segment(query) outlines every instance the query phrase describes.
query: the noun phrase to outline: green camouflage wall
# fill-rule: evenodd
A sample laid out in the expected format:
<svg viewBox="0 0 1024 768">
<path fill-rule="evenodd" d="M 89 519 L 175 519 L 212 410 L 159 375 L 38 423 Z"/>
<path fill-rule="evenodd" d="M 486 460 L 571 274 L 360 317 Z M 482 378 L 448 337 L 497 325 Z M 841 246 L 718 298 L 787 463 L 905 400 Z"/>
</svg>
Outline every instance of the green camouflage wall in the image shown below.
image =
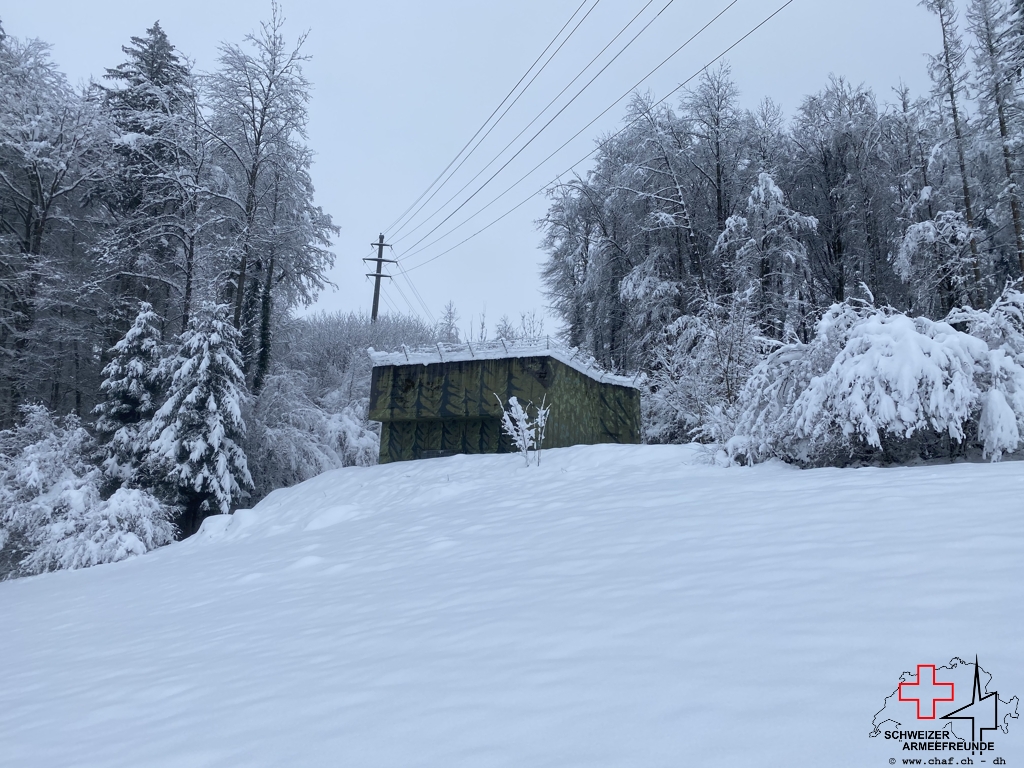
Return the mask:
<svg viewBox="0 0 1024 768">
<path fill-rule="evenodd" d="M 382 422 L 380 461 L 384 463 L 457 453 L 504 453 L 511 450 L 510 442 L 500 429 L 501 408 L 493 396 L 496 392 L 505 403 L 511 396 L 538 405 L 545 399 L 551 407 L 544 448 L 584 444 L 640 442 L 640 392 L 629 387 L 599 382 L 548 356 L 444 363 L 374 367 L 371 386 L 370 419 Z"/>
</svg>

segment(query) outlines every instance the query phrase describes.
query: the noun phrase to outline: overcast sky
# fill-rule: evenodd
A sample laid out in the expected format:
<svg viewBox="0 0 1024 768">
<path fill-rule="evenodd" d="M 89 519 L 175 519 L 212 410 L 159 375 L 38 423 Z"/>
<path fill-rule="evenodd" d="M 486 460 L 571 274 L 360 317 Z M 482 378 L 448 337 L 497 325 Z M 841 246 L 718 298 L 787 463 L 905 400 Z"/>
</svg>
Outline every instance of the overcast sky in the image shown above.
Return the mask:
<svg viewBox="0 0 1024 768">
<path fill-rule="evenodd" d="M 577 8 L 582 0 L 521 0 L 501 2 L 458 0 L 377 0 L 370 2 L 286 0 L 283 4 L 289 40 L 309 29 L 307 75 L 314 84 L 309 142 L 318 154 L 313 174 L 319 202 L 343 229 L 335 244 L 337 261 L 331 277 L 339 289 L 323 294 L 317 308 L 369 311 L 373 290 L 361 258 L 370 254 L 370 243 L 417 198 L 463 146 Z M 770 95 L 791 115 L 804 96 L 823 88 L 831 72 L 871 86 L 884 99 L 901 79 L 919 93 L 928 88 L 925 55 L 939 44 L 938 23 L 912 0 L 798 0 L 727 56 L 746 106 Z M 51 42 L 54 58 L 75 83 L 123 61 L 120 47 L 159 19 L 173 44 L 203 69 L 214 68 L 220 41 L 238 42 L 270 14 L 270 0 L 54 1 L 10 4 L 0 13 L 7 34 Z M 602 0 L 537 81 L 455 178 L 408 228 L 388 238 L 409 269 L 469 236 L 567 170 L 592 148 L 594 138 L 620 125 L 624 101 L 519 186 L 445 240 L 415 255 L 413 245 L 450 211 L 415 230 L 416 225 L 463 186 L 543 108 L 648 1 Z M 412 272 L 410 277 L 434 318 L 449 299 L 457 303 L 463 329 L 485 309 L 490 326 L 502 315 L 545 309 L 539 274 L 541 236 L 534 223 L 547 210 L 545 198 L 538 195 L 484 234 Z M 729 0 L 674 0 L 651 27 L 507 169 L 423 244 L 430 243 L 496 197 L 602 111 L 729 4 Z M 785 0 L 741 0 L 643 86 L 658 98 L 695 74 L 778 7 Z M 643 16 L 568 93 L 573 93 L 669 0 L 654 0 Z M 404 280 L 384 292 L 396 310 L 409 312 L 399 286 L 422 317 L 427 315 Z M 459 204 L 507 159 L 507 154 L 452 204 Z M 530 137 L 554 113 L 554 109 L 523 136 Z"/>
</svg>

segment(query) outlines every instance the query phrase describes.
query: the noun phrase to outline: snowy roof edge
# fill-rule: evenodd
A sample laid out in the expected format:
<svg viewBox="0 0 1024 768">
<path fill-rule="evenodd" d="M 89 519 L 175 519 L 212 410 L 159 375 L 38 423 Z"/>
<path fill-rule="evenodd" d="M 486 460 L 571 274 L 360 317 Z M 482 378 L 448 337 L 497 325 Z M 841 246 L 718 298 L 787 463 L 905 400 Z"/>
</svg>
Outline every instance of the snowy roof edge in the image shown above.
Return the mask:
<svg viewBox="0 0 1024 768">
<path fill-rule="evenodd" d="M 579 348 L 570 349 L 548 342 L 528 344 L 517 344 L 500 341 L 472 344 L 445 345 L 439 343 L 433 347 L 408 348 L 404 344 L 399 352 L 380 352 L 371 347 L 366 350 L 374 367 L 417 364 L 427 365 L 439 363 L 533 357 L 550 357 L 599 382 L 639 389 L 639 374 L 633 378 L 610 373 L 596 365 L 593 357 L 582 358 Z"/>
</svg>

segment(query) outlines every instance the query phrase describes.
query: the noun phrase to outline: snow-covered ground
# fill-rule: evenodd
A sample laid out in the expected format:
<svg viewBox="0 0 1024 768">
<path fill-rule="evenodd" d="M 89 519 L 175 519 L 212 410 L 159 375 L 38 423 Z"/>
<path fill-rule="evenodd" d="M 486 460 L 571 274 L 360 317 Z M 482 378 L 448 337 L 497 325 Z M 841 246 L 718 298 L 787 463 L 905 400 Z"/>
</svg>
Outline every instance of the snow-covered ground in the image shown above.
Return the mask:
<svg viewBox="0 0 1024 768">
<path fill-rule="evenodd" d="M 525 467 L 517 456 L 460 457 L 335 471 L 269 497 L 254 510 L 209 521 L 198 537 L 129 562 L 0 583 L 0 764 L 7 766 L 465 766 L 554 767 L 643 766 L 883 766 L 908 756 L 893 742 L 867 736 L 904 670 L 978 655 L 1003 700 L 1024 691 L 1024 464 L 926 466 L 917 468 L 800 471 L 778 464 L 728 469 L 706 465 L 696 448 L 601 446 L 547 451 L 540 467 Z M 1024 716 L 995 738 L 1009 766 L 1024 759 Z"/>
</svg>

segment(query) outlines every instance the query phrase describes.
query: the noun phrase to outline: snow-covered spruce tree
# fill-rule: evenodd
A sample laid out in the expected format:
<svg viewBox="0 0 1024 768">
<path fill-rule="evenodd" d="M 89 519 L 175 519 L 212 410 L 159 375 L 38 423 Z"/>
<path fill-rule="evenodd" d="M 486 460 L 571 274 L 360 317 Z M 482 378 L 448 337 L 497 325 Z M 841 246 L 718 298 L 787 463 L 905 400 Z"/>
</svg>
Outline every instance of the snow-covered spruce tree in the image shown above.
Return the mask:
<svg viewBox="0 0 1024 768">
<path fill-rule="evenodd" d="M 115 85 L 101 89 L 114 133 L 114 170 L 101 192 L 117 223 L 103 234 L 96 249 L 111 274 L 117 314 L 130 314 L 134 302 L 141 297 L 152 302 L 161 316 L 185 330 L 198 280 L 209 277 L 200 273 L 212 233 L 208 233 L 218 218 L 213 187 L 217 186 L 209 161 L 209 138 L 202 129 L 202 108 L 199 82 L 187 60 L 182 60 L 157 22 L 143 37 L 131 37 L 131 44 L 122 48 L 127 59 L 104 76 Z"/>
<path fill-rule="evenodd" d="M 750 193 L 745 216 L 733 216 L 728 219 L 716 247 L 716 253 L 724 261 L 724 270 L 738 291 L 754 290 L 752 299 L 756 317 L 765 335 L 778 340 L 789 341 L 806 335 L 807 319 L 811 309 L 811 279 L 807 250 L 801 239 L 817 231 L 818 219 L 794 211 L 786 203 L 784 194 L 770 174 L 762 173 Z"/>
<path fill-rule="evenodd" d="M 106 474 L 115 481 L 121 483 L 132 481 L 142 462 L 146 447 L 139 434 L 148 428 L 148 423 L 162 402 L 163 382 L 160 374 L 161 342 L 160 320 L 149 303 L 142 302 L 134 322 L 125 335 L 110 351 L 112 358 L 102 371 L 105 377 L 99 388 L 104 398 L 95 408 L 97 433 L 106 441 L 104 467 Z"/>
<path fill-rule="evenodd" d="M 168 399 L 155 414 L 146 435 L 148 444 L 147 471 L 179 500 L 184 510 L 178 525 L 183 536 L 192 535 L 207 515 L 230 512 L 234 503 L 253 485 L 241 443 L 247 429 L 241 413 L 248 398 L 238 350 L 239 333 L 228 321 L 228 306 L 203 303 L 197 309 L 180 339 L 177 357 L 170 362 Z"/>
<path fill-rule="evenodd" d="M 0 578 L 59 569 L 78 568 L 122 560 L 130 556 L 142 554 L 173 541 L 174 527 L 170 520 L 172 510 L 144 490 L 121 488 L 108 499 L 101 498 L 104 477 L 97 463 L 100 453 L 92 438 L 74 415 L 56 419 L 42 406 L 23 407 L 21 425 L 0 433 Z"/>
</svg>

